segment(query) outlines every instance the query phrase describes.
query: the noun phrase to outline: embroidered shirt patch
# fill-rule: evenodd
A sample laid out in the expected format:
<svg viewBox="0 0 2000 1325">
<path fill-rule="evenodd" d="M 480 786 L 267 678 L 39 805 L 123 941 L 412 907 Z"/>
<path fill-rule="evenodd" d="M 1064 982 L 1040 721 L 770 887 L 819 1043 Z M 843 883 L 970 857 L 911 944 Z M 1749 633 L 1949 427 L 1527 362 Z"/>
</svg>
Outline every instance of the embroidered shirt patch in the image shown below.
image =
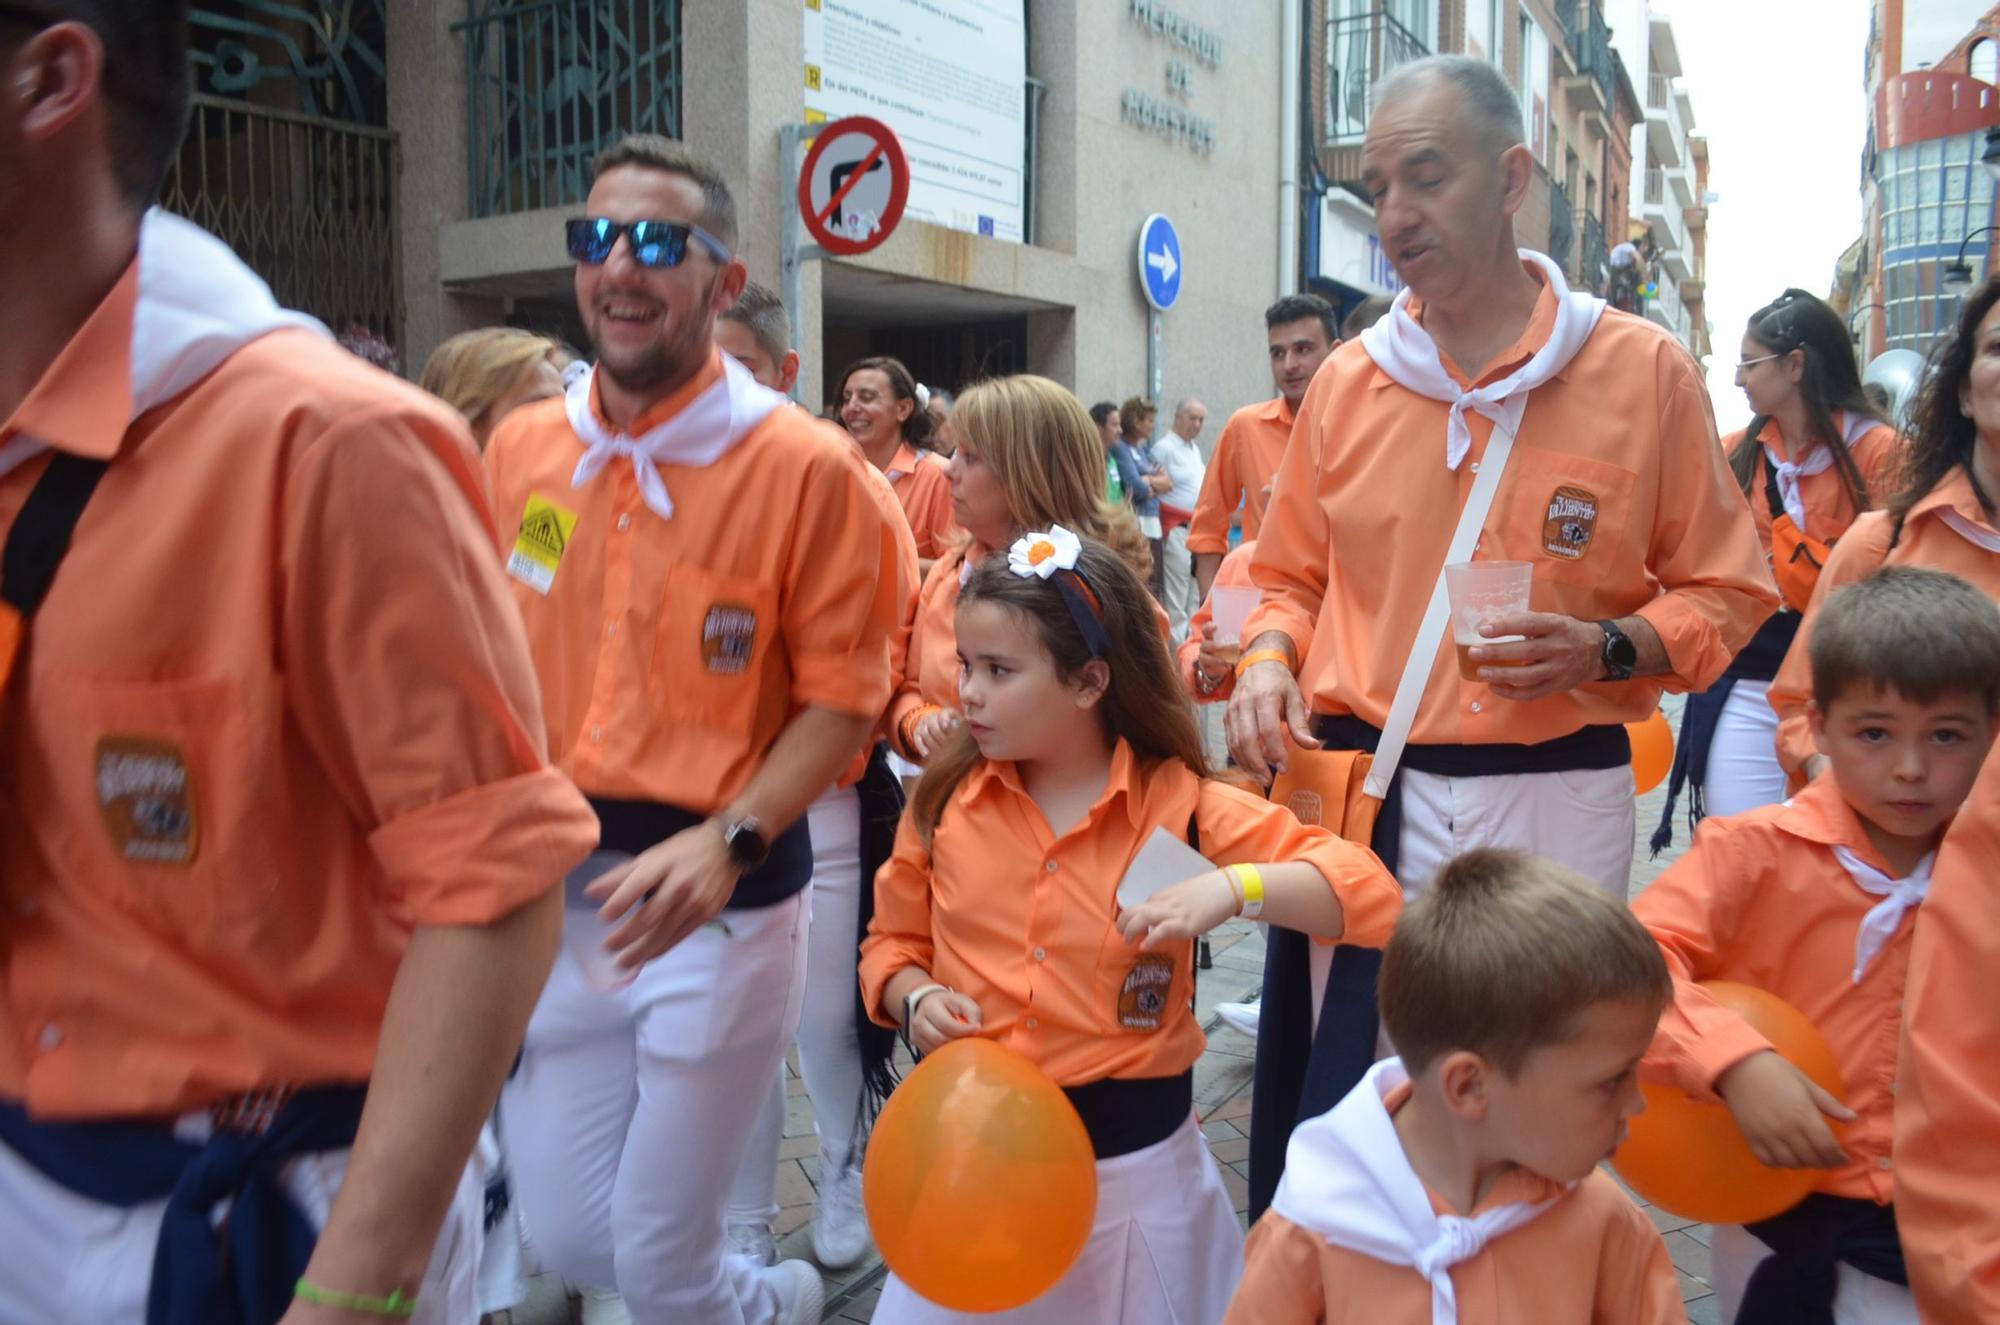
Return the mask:
<svg viewBox="0 0 2000 1325">
<path fill-rule="evenodd" d="M 96 778 L 102 820 L 115 848 L 127 860 L 183 867 L 193 862 L 198 848 L 198 817 L 194 787 L 186 759 L 178 745 L 144 737 L 114 736 L 101 739 L 96 746 Z"/>
<path fill-rule="evenodd" d="M 1581 487 L 1564 484 L 1556 489 L 1549 502 L 1543 533 L 1543 549 L 1552 556 L 1574 561 L 1584 556 L 1594 536 L 1599 513 L 1599 502 L 1595 494 Z"/>
<path fill-rule="evenodd" d="M 1119 1025 L 1125 1029 L 1156 1030 L 1161 1026 L 1175 969 L 1174 958 L 1166 954 L 1152 953 L 1141 956 L 1124 979 L 1119 995 L 1117 1012 Z"/>
<path fill-rule="evenodd" d="M 702 659 L 710 672 L 727 674 L 740 674 L 746 671 L 754 650 L 757 622 L 754 609 L 739 604 L 717 603 L 709 608 L 704 620 L 701 643 Z"/>
</svg>

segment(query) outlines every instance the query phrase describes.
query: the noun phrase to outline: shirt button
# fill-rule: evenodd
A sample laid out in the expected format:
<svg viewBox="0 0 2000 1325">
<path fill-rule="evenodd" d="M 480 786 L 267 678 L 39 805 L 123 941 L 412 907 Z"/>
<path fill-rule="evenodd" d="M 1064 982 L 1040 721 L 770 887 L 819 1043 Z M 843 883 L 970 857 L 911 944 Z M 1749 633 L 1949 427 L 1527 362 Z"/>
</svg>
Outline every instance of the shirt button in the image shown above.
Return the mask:
<svg viewBox="0 0 2000 1325">
<path fill-rule="evenodd" d="M 1047 872 L 1052 874 L 1058 871 L 1058 862 L 1050 858 L 1045 864 L 1045 868 Z"/>
<path fill-rule="evenodd" d="M 1878 1167 L 1883 1170 L 1889 1170 L 1893 1168 L 1893 1162 L 1890 1157 L 1885 1156 L 1877 1160 Z"/>
<path fill-rule="evenodd" d="M 1471 471 L 1475 473 L 1479 472 L 1480 468 L 1480 461 L 1473 461 L 1470 466 Z"/>
<path fill-rule="evenodd" d="M 1047 954 L 1045 948 L 1039 946 L 1034 949 L 1032 954 L 1033 958 L 1036 962 L 1042 962 L 1046 960 Z"/>
<path fill-rule="evenodd" d="M 593 725 L 590 734 L 590 739 L 594 742 L 601 742 L 603 738 L 603 730 L 601 725 Z"/>
<path fill-rule="evenodd" d="M 606 630 L 606 636 L 610 639 L 615 639 L 617 632 L 617 626 L 615 622 L 607 625 Z"/>
<path fill-rule="evenodd" d="M 617 526 L 618 530 L 623 531 L 629 529 L 631 522 L 631 517 L 629 513 L 619 515 L 617 522 Z"/>
<path fill-rule="evenodd" d="M 1482 704 L 1475 700 L 1470 706 L 1470 711 L 1474 713 L 1478 713 L 1482 711 Z"/>
<path fill-rule="evenodd" d="M 1037 1018 L 1033 1017 L 1028 1017 L 1025 1022 L 1025 1026 L 1031 1030 L 1039 1029 L 1039 1022 Z"/>
<path fill-rule="evenodd" d="M 40 1048 L 45 1052 L 52 1051 L 60 1045 L 64 1037 L 62 1029 L 56 1023 L 48 1023 L 41 1030 L 38 1041 Z"/>
</svg>

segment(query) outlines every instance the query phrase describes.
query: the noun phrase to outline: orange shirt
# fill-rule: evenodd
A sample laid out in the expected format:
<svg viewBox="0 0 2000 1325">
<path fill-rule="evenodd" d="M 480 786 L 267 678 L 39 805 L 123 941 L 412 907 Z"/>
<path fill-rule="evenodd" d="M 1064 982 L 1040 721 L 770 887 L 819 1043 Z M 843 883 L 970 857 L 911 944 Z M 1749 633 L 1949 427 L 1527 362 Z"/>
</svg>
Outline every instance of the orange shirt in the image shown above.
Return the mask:
<svg viewBox="0 0 2000 1325">
<path fill-rule="evenodd" d="M 1848 530 L 1858 514 L 1836 467 L 1800 477 L 1798 484 L 1806 515 L 1806 534 L 1823 542 L 1834 542 Z M 1902 440 L 1886 423 L 1870 429 L 1849 451 L 1867 487 L 1871 505 L 1880 506 L 1888 496 L 1901 460 Z M 1761 546 L 1770 550 L 1772 518 L 1765 490 L 1764 465 L 1768 463 L 1768 455 L 1754 474 L 1747 498 Z M 1774 418 L 1759 433 L 1760 440 L 1783 453 L 1783 430 Z M 1725 457 L 1732 453 L 1744 435 L 1741 429 L 1722 438 Z M 1835 413 L 1836 423 L 1846 419 L 1844 414 Z"/>
<path fill-rule="evenodd" d="M 1827 595 L 1885 565 L 1913 565 L 1946 571 L 1960 576 L 1995 598 L 2000 598 L 2000 555 L 1971 540 L 1945 517 L 1950 511 L 1992 539 L 2000 539 L 1981 507 L 1969 477 L 1961 467 L 1912 508 L 1894 548 L 1889 547 L 1892 529 L 1887 511 L 1872 511 L 1859 517 L 1833 551 L 1819 577 L 1798 634 L 1767 694 L 1779 718 L 1778 753 L 1780 761 L 1796 782 L 1806 760 L 1816 752 L 1806 712 L 1812 690 L 1809 648 L 1813 621 Z"/>
<path fill-rule="evenodd" d="M 1229 525 L 1241 502 L 1243 540 L 1256 540 L 1271 494 L 1272 486 L 1292 430 L 1294 415 L 1283 395 L 1264 402 L 1240 408 L 1227 420 L 1210 459 L 1189 530 L 1188 547 L 1192 553 L 1228 554 L 1229 550 Z"/>
<path fill-rule="evenodd" d="M 576 517 L 549 594 L 514 583 L 542 687 L 552 753 L 586 793 L 663 803 L 696 813 L 713 813 L 742 793 L 780 732 L 803 706 L 877 719 L 889 697 L 889 643 L 900 622 L 893 530 L 879 512 L 856 447 L 802 411 L 779 408 L 705 468 L 659 463 L 676 514 L 663 520 L 645 505 L 630 464 L 614 463 L 579 489 L 570 482 L 583 449 L 558 398 L 517 409 L 497 428 L 485 456 L 509 547 L 531 502 L 546 502 Z M 700 375 L 630 423 L 635 435 L 672 416 L 721 373 L 719 356 Z"/>
<path fill-rule="evenodd" d="M 1927 905 L 1906 911 L 1896 935 L 1874 955 L 1859 985 L 1852 978 L 1860 923 L 1881 898 L 1860 888 L 1832 853 L 1837 845 L 1893 876 L 1831 776 L 1823 776 L 1787 803 L 1700 823 L 1691 850 L 1632 901 L 1632 911 L 1657 938 L 1675 980 L 1675 1002 L 1664 1015 L 1646 1067 L 1690 1092 L 1710 1096 L 1722 1072 L 1771 1045 L 1737 1014 L 1722 1007 L 1695 982 L 1726 979 L 1765 990 L 1797 1008 L 1825 1039 L 1841 1068 L 1846 1103 L 1860 1116 L 1839 1135 L 1851 1161 L 1828 1174 L 1819 1191 L 1888 1205 L 1894 1190 L 1891 1150 L 1897 1044 L 1912 938 Z"/>
<path fill-rule="evenodd" d="M 1607 1174 L 1595 1171 L 1539 1217 L 1502 1235 L 1451 1270 L 1460 1325 L 1555 1325 L 1683 1325 L 1688 1320 L 1671 1258 L 1659 1232 Z M 1433 1325 L 1429 1280 L 1412 1267 L 1396 1265 L 1333 1243 L 1272 1211 L 1264 1214 L 1249 1233 L 1243 1277 L 1223 1325 Z M 1518 1171 L 1501 1179 L 1471 1215 L 1500 1204 L 1546 1200 L 1562 1191 L 1558 1183 Z M 1447 1201 L 1427 1188 L 1435 1213 L 1456 1214 Z"/>
<path fill-rule="evenodd" d="M 933 561 L 945 555 L 959 539 L 960 532 L 954 521 L 948 462 L 933 452 L 920 452 L 905 442 L 899 448 L 885 473 L 901 503 L 921 558 Z"/>
<path fill-rule="evenodd" d="M 888 479 L 864 461 L 860 467 L 893 546 L 893 577 L 895 598 L 898 605 L 897 625 L 890 635 L 889 666 L 892 705 L 902 681 L 914 619 L 914 607 L 921 585 L 918 554 L 908 521 Z M 854 786 L 864 774 L 872 749 L 872 742 L 861 750 L 838 781 L 841 787 Z M 822 425 L 845 437 L 844 431 L 831 424 Z M 876 734 L 881 737 L 889 730 L 885 725 Z"/>
<path fill-rule="evenodd" d="M 1596 684 L 1526 703 L 1494 698 L 1483 683 L 1460 681 L 1447 631 L 1410 737 L 1415 744 L 1539 743 L 1592 724 L 1634 722 L 1651 713 L 1663 688 L 1698 691 L 1714 681 L 1778 601 L 1746 504 L 1720 452 L 1701 370 L 1671 336 L 1645 320 L 1609 310 L 1567 367 L 1533 392 L 1476 555 L 1534 562 L 1533 609 L 1592 620 L 1640 614 L 1659 631 L 1673 669 L 1667 676 Z M 1355 341 L 1336 348 L 1309 388 L 1260 535 L 1252 572 L 1265 595 L 1244 636 L 1282 630 L 1295 645 L 1301 686 L 1315 714 L 1352 714 L 1381 727 L 1494 425 L 1472 409 L 1465 414 L 1473 445 L 1456 474 L 1445 466 L 1448 406 L 1395 384 Z M 1546 286 L 1528 329 L 1473 382 L 1445 363 L 1462 386 L 1500 379 L 1532 355 L 1553 332 L 1555 306 Z M 1580 553 L 1550 536 L 1559 499 L 1574 508 L 1561 519 L 1587 527 Z"/>
<path fill-rule="evenodd" d="M 1200 652 L 1203 628 L 1213 619 L 1212 598 L 1205 598 L 1190 620 L 1188 637 L 1179 648 L 1178 657 L 1182 678 L 1188 694 L 1199 704 L 1225 702 L 1233 692 L 1234 675 L 1232 671 L 1213 692 L 1204 694 L 1197 683 L 1195 664 Z M 1255 540 L 1247 540 L 1229 552 L 1219 566 L 1211 587 L 1256 587 L 1249 570 L 1255 547 Z"/>
<path fill-rule="evenodd" d="M 2000 860 L 2000 747 L 1995 747 L 1977 784 L 1944 839 L 1933 872 L 1933 883 L 1910 956 L 1896 1116 L 1897 1220 L 1918 1309 L 1926 1325 L 1987 1325 L 2000 1318 L 2000 1147 L 2000 1009 L 1993 998 L 1992 975 L 2000 966 L 2000 928 L 1994 921 L 1995 862 Z"/>
<path fill-rule="evenodd" d="M 87 509 L 8 690 L 0 738 L 0 1094 L 50 1118 L 168 1116 L 272 1085 L 366 1081 L 371 1073 L 384 1009 L 412 926 L 489 924 L 550 889 L 596 842 L 596 822 L 576 790 L 546 762 L 535 673 L 498 564 L 486 490 L 465 424 L 446 406 L 305 331 L 279 331 L 248 343 L 191 389 L 128 425 L 137 267 L 129 268 L 0 433 L 33 435 L 76 455 L 116 457 Z M 48 462 L 42 457 L 0 478 L 0 539 Z"/>
<path fill-rule="evenodd" d="M 978 1002 L 983 1034 L 1026 1055 L 1060 1085 L 1173 1075 L 1193 1067 L 1206 1042 L 1189 1006 L 1193 986 L 1188 949 L 1143 954 L 1117 934 L 1115 893 L 1132 860 L 1156 828 L 1184 841 L 1193 816 L 1204 856 L 1217 864 L 1307 861 L 1320 871 L 1343 904 L 1344 942 L 1377 947 L 1386 942 L 1401 907 L 1401 890 L 1372 854 L 1321 828 L 1303 826 L 1285 809 L 1167 761 L 1141 766 L 1120 740 L 1104 793 L 1080 823 L 1057 838 L 1011 762 L 982 762 L 956 790 L 927 849 L 909 815 L 899 828 L 894 854 L 876 877 L 876 910 L 859 964 L 865 1005 L 882 1025 L 900 1024 L 881 1006 L 888 979 L 910 965 Z M 1164 1013 L 1149 1026 L 1122 1025 L 1147 968 L 1172 964 Z"/>
</svg>

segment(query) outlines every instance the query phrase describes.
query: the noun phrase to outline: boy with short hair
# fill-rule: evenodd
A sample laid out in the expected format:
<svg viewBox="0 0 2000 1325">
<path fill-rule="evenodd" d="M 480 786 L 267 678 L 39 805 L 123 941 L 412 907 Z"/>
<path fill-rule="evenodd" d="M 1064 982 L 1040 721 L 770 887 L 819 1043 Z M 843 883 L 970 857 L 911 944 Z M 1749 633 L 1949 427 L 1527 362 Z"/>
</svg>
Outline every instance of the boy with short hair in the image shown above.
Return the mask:
<svg viewBox="0 0 2000 1325">
<path fill-rule="evenodd" d="M 1621 904 L 1567 868 L 1523 853 L 1488 849 L 1466 853 L 1446 867 L 1432 890 L 1406 908 L 1386 949 L 1380 979 L 1381 1022 L 1404 1056 L 1379 1063 L 1337 1107 L 1294 1131 L 1274 1203 L 1250 1234 L 1245 1275 L 1225 1324 L 1503 1325 L 1527 1321 L 1589 1321 L 1639 1325 L 1686 1321 L 1674 1269 L 1658 1230 L 1598 1166 L 1623 1139 L 1626 1120 L 1642 1108 L 1636 1073 L 1672 987 L 1657 947 Z"/>
<path fill-rule="evenodd" d="M 1691 850 L 1643 893 L 1632 909 L 1655 936 L 1675 977 L 1675 1003 L 1664 1017 L 1646 1071 L 1728 1105 L 1755 1154 L 1767 1165 L 1828 1169 L 1816 1192 L 1795 1210 L 1753 1226 L 1713 1229 L 1714 1279 L 1725 1319 L 1916 1323 L 1895 1223 L 1892 1148 L 1898 1039 L 1906 974 L 1934 852 L 1992 745 L 2000 696 L 2000 609 L 1980 591 L 1945 572 L 1892 566 L 1831 596 L 1816 621 L 1810 649 L 1813 676 L 1812 731 L 1830 770 L 1788 802 L 1701 824 Z M 1848 1094 L 1844 1104 L 1821 1089 L 1695 982 L 1720 979 L 1754 985 L 1791 1004 L 1818 1029 L 1837 1059 Z M 1774 1315 L 1781 1303 L 1802 1314 Z"/>
</svg>

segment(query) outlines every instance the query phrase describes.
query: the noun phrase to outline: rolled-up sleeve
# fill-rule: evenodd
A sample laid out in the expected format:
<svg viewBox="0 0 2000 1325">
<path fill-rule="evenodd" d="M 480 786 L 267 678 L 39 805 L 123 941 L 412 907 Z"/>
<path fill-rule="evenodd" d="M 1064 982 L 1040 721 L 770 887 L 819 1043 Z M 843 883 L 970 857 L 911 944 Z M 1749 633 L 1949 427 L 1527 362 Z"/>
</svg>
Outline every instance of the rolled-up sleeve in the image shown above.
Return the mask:
<svg viewBox="0 0 2000 1325">
<path fill-rule="evenodd" d="M 1229 533 L 1231 518 L 1243 495 L 1237 460 L 1244 441 L 1239 423 L 1233 417 L 1219 438 L 1207 468 L 1189 527 L 1188 546 L 1190 553 L 1222 555 L 1229 551 Z"/>
<path fill-rule="evenodd" d="M 1342 906 L 1342 933 L 1317 936 L 1355 946 L 1380 948 L 1386 944 L 1403 906 L 1401 886 L 1372 852 L 1320 826 L 1302 824 L 1289 809 L 1223 783 L 1211 780 L 1203 782 L 1197 813 L 1202 853 L 1219 865 L 1251 863 L 1308 863 L 1318 870 Z"/>
<path fill-rule="evenodd" d="M 879 870 L 874 881 L 875 909 L 860 950 L 859 977 L 865 1007 L 875 1023 L 894 1029 L 901 1023 L 883 1011 L 882 1001 L 889 980 L 900 971 L 913 966 L 931 971 L 935 956 L 931 899 L 931 855 L 911 816 L 906 814 L 900 823 L 891 857 Z"/>
<path fill-rule="evenodd" d="M 876 720 L 890 700 L 890 642 L 902 615 L 891 535 L 858 467 L 865 461 L 830 446 L 813 456 L 784 573 L 785 591 L 782 624 L 793 673 L 792 698 L 798 704 Z"/>
<path fill-rule="evenodd" d="M 1662 402 L 1659 427 L 1659 483 L 1647 568 L 1660 587 L 1658 596 L 1637 611 L 1660 634 L 1672 670 L 1660 680 L 1671 691 L 1698 691 L 1711 685 L 1779 603 L 1778 595 L 1748 507 L 1720 446 L 1709 402 L 1693 361 L 1676 347 L 1661 346 Z"/>
<path fill-rule="evenodd" d="M 281 534 L 284 666 L 290 714 L 385 869 L 390 913 L 410 925 L 475 925 L 493 922 L 554 886 L 597 843 L 597 819 L 573 784 L 548 765 L 539 692 L 521 622 L 494 554 L 497 538 L 483 475 L 462 426 L 406 407 L 347 419 L 318 440 L 293 472 L 284 497 Z"/>
<path fill-rule="evenodd" d="M 1322 425 L 1333 374 L 1321 370 L 1307 392 L 1277 474 L 1256 545 L 1250 574 L 1263 596 L 1243 629 L 1246 643 L 1268 631 L 1277 630 L 1292 640 L 1295 662 L 1302 666 L 1310 650 L 1327 591 L 1331 532 L 1320 496 Z"/>
</svg>

